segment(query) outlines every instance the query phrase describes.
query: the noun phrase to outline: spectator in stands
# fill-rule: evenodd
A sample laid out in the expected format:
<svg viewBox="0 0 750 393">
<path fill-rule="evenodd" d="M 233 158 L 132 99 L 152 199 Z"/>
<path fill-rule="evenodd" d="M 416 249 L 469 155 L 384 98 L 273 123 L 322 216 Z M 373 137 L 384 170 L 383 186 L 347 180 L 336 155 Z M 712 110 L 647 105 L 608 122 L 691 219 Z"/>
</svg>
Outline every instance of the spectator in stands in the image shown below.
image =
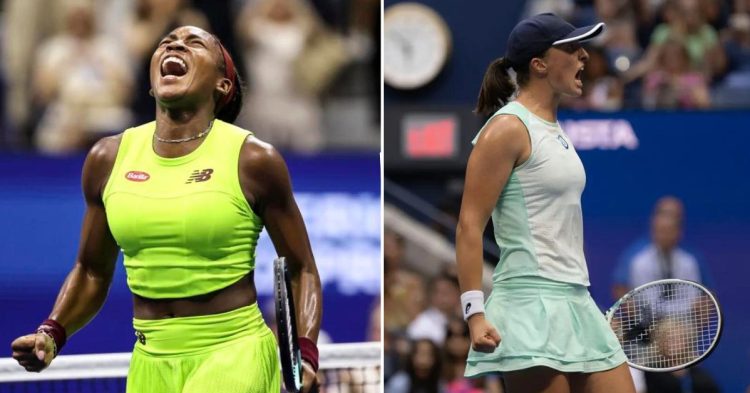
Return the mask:
<svg viewBox="0 0 750 393">
<path fill-rule="evenodd" d="M 383 238 L 384 246 L 384 306 L 389 316 L 385 320 L 385 330 L 393 332 L 397 334 L 405 331 L 407 327 L 425 307 L 425 292 L 424 283 L 420 276 L 402 267 L 405 242 L 401 236 L 391 231 L 386 231 Z"/>
<path fill-rule="evenodd" d="M 685 46 L 691 69 L 701 72 L 709 81 L 713 76 L 723 72 L 726 60 L 715 29 L 705 21 L 705 17 L 701 14 L 699 0 L 670 0 L 665 4 L 664 13 L 665 22 L 657 26 L 652 35 L 650 44 L 641 60 L 628 70 L 625 76 L 627 82 L 641 77 L 656 67 L 663 54 L 662 46 L 671 41 L 675 40 L 682 41 Z"/>
<path fill-rule="evenodd" d="M 658 0 L 654 1 L 650 0 L 637 0 L 631 2 L 634 12 L 636 23 L 636 34 L 639 45 L 642 48 L 647 47 L 650 41 L 651 35 L 659 20 L 659 11 L 664 2 L 663 0 Z"/>
<path fill-rule="evenodd" d="M 682 235 L 682 228 L 684 220 L 684 206 L 680 200 L 672 196 L 667 196 L 659 199 L 655 205 L 651 220 L 651 240 L 640 239 L 624 253 L 615 272 L 615 281 L 612 289 L 613 297 L 617 299 L 633 288 L 651 281 L 667 278 L 678 278 L 701 282 L 711 287 L 712 283 L 708 272 L 696 256 L 679 245 Z M 646 384 L 646 393 L 660 393 L 681 392 L 685 383 L 693 383 L 693 392 L 715 392 L 719 390 L 710 390 L 716 386 L 708 373 L 698 367 L 693 367 L 688 371 L 684 370 L 672 373 L 637 373 L 638 381 Z"/>
<path fill-rule="evenodd" d="M 298 61 L 303 55 L 313 36 L 324 28 L 320 19 L 304 0 L 263 0 L 257 3 L 248 2 L 237 22 L 238 39 L 245 45 L 249 92 L 245 107 L 244 114 L 240 119 L 240 124 L 257 131 L 258 136 L 278 147 L 310 152 L 320 149 L 324 143 L 321 120 L 323 115 L 320 100 L 316 93 L 304 91 L 299 72 L 305 71 L 296 67 Z"/>
<path fill-rule="evenodd" d="M 613 1 L 609 0 L 597 0 L 594 2 L 598 21 L 599 20 L 607 24 L 607 29 L 602 35 L 601 39 L 596 41 L 605 47 L 605 53 L 607 57 L 607 61 L 619 66 L 622 71 L 631 63 L 636 61 L 640 57 L 642 49 L 638 41 L 637 32 L 638 23 L 637 19 L 638 15 L 634 6 L 635 2 L 620 0 Z M 587 68 L 591 67 L 590 63 Z"/>
<path fill-rule="evenodd" d="M 721 0 L 700 0 L 698 8 L 700 13 L 708 24 L 718 31 L 726 27 L 728 22 L 729 10 L 729 5 L 727 1 Z"/>
<path fill-rule="evenodd" d="M 132 77 L 126 55 L 121 51 L 116 43 L 97 33 L 92 5 L 79 2 L 69 7 L 66 13 L 67 21 L 66 30 L 43 43 L 38 50 L 33 79 L 33 93 L 36 105 L 44 111 L 35 133 L 36 145 L 41 151 L 49 153 L 64 153 L 82 150 L 106 133 L 119 132 L 131 123 L 131 114 L 127 106 L 132 88 Z"/>
<path fill-rule="evenodd" d="M 666 196 L 659 199 L 654 209 L 654 214 L 662 214 L 672 216 L 682 221 L 684 218 L 684 206 L 681 200 L 673 196 Z"/>
<path fill-rule="evenodd" d="M 701 9 L 702 5 L 701 0 L 679 0 L 674 3 L 669 22 L 657 26 L 651 37 L 652 44 L 660 45 L 672 38 L 682 39 L 685 43 L 691 62 L 693 66 L 704 71 L 709 76 L 714 75 L 723 69 L 722 63 L 724 57 L 718 41 L 718 35 L 716 31 L 706 20 L 707 15 L 703 14 Z"/>
<path fill-rule="evenodd" d="M 429 339 L 420 339 L 415 341 L 404 370 L 397 373 L 386 383 L 385 390 L 386 393 L 434 393 L 443 392 L 441 380 L 442 362 L 439 346 Z"/>
<path fill-rule="evenodd" d="M 675 197 L 664 197 L 658 201 L 651 219 L 651 240 L 647 243 L 640 243 L 628 250 L 621 260 L 615 272 L 612 291 L 615 298 L 619 298 L 631 289 L 651 281 L 667 278 L 677 278 L 707 283 L 711 287 L 711 282 L 707 271 L 694 254 L 679 246 L 682 237 L 683 215 L 682 203 Z"/>
<path fill-rule="evenodd" d="M 445 358 L 443 375 L 446 381 L 445 393 L 483 393 L 483 390 L 476 386 L 477 383 L 482 381 L 476 379 L 472 380 L 464 377 L 465 365 L 471 343 L 470 335 L 468 326 L 464 321 L 459 318 L 451 318 L 448 322 L 444 348 Z"/>
<path fill-rule="evenodd" d="M 406 337 L 405 333 L 397 331 L 390 331 L 386 329 L 384 331 L 383 349 L 384 353 L 383 377 L 386 384 L 390 378 L 397 374 L 397 372 L 404 369 L 406 360 L 410 355 L 412 349 L 410 340 Z M 386 321 L 390 318 L 388 317 Z"/>
<path fill-rule="evenodd" d="M 724 44 L 724 48 L 727 55 L 727 74 L 724 83 L 727 87 L 745 89 L 750 88 L 750 14 L 744 13 L 738 13 L 731 16 L 730 20 L 727 40 Z"/>
<path fill-rule="evenodd" d="M 456 317 L 460 317 L 460 294 L 457 277 L 443 273 L 433 278 L 429 287 L 430 307 L 417 316 L 415 320 L 408 326 L 407 333 L 412 340 L 426 338 L 440 345 L 444 344 L 449 319 Z"/>
<path fill-rule="evenodd" d="M 687 46 L 680 39 L 670 39 L 659 46 L 659 60 L 656 67 L 646 75 L 642 93 L 642 104 L 645 109 L 698 109 L 709 108 L 711 101 L 707 81 L 705 75 L 691 67 L 691 63 Z"/>
<path fill-rule="evenodd" d="M 25 146 L 38 120 L 38 114 L 33 112 L 32 103 L 32 89 L 33 69 L 37 52 L 42 42 L 64 30 L 66 9 L 69 5 L 63 0 L 32 1 L 24 0 L 5 0 L 1 8 L 2 30 L 1 39 L 2 53 L 0 70 L 5 74 L 5 88 L 1 91 L 4 96 L 6 121 L 12 134 L 9 137 L 11 144 L 16 147 Z"/>
<path fill-rule="evenodd" d="M 630 263 L 633 257 L 644 249 L 651 245 L 651 237 L 650 233 L 645 233 L 624 250 L 619 259 L 618 263 L 613 275 L 612 295 L 614 300 L 618 299 L 629 290 L 628 281 Z M 684 218 L 684 206 L 681 200 L 673 196 L 665 196 L 657 200 L 652 213 L 652 217 L 663 214 L 673 217 L 682 222 Z"/>
<path fill-rule="evenodd" d="M 384 235 L 383 241 L 384 253 L 384 269 L 383 286 L 384 306 L 387 311 L 387 316 L 384 320 L 384 363 L 383 367 L 384 379 L 386 383 L 398 370 L 403 369 L 402 360 L 408 356 L 410 349 L 410 345 L 405 332 L 408 325 L 424 308 L 425 289 L 422 279 L 414 273 L 403 268 L 402 264 L 403 260 L 405 241 L 400 235 L 388 230 Z"/>
</svg>

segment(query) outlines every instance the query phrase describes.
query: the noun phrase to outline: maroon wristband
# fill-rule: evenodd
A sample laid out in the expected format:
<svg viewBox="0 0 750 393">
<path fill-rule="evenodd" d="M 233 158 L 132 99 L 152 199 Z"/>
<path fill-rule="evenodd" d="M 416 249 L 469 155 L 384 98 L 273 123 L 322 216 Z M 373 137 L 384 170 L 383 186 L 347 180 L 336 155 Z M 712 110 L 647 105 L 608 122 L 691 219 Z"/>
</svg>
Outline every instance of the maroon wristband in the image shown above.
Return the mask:
<svg viewBox="0 0 750 393">
<path fill-rule="evenodd" d="M 313 370 L 317 373 L 319 365 L 319 352 L 316 344 L 310 339 L 306 337 L 299 337 L 298 341 L 299 343 L 301 354 L 301 358 L 306 361 L 312 366 Z"/>
<path fill-rule="evenodd" d="M 67 340 L 67 335 L 66 330 L 61 324 L 56 321 L 52 319 L 47 319 L 37 328 L 37 332 L 42 332 L 52 337 L 55 343 L 55 357 L 61 351 Z"/>
</svg>

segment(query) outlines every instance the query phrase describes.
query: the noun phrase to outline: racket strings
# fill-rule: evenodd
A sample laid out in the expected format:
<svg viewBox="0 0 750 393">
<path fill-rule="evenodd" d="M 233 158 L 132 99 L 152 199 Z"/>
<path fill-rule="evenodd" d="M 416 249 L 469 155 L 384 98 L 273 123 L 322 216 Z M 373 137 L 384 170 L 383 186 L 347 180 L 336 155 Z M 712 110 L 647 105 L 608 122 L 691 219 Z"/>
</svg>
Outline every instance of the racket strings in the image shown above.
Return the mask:
<svg viewBox="0 0 750 393">
<path fill-rule="evenodd" d="M 720 315 L 716 303 L 699 289 L 691 284 L 678 282 L 669 282 L 646 288 L 634 294 L 616 309 L 611 320 L 612 325 L 630 362 L 645 367 L 661 369 L 683 366 L 698 360 L 710 350 L 718 336 Z"/>
</svg>

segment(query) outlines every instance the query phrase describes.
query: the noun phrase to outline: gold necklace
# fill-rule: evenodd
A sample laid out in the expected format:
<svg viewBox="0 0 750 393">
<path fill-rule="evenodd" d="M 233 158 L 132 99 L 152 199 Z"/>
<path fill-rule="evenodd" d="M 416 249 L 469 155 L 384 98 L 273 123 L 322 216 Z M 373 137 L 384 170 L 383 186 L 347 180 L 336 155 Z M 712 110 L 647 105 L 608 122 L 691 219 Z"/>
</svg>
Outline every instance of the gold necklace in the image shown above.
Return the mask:
<svg viewBox="0 0 750 393">
<path fill-rule="evenodd" d="M 157 141 L 165 143 L 180 143 L 189 141 L 201 138 L 208 134 L 212 130 L 213 120 L 211 120 L 207 128 L 203 131 L 193 136 L 184 138 L 176 139 L 166 139 L 159 137 L 154 131 L 154 136 Z"/>
</svg>

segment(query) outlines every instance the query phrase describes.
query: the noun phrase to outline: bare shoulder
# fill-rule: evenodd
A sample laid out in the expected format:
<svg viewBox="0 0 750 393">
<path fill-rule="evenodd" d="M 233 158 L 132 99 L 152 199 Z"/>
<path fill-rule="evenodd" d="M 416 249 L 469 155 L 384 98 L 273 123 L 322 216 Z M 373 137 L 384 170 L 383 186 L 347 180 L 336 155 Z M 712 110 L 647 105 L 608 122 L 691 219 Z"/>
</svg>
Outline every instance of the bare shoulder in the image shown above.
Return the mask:
<svg viewBox="0 0 750 393">
<path fill-rule="evenodd" d="M 261 140 L 251 134 L 245 140 L 240 152 L 240 168 L 242 172 L 253 174 L 271 175 L 281 171 L 286 172 L 286 164 L 281 154 L 270 144 Z"/>
<path fill-rule="evenodd" d="M 240 151 L 239 164 L 240 185 L 244 194 L 251 206 L 262 215 L 266 206 L 271 202 L 286 201 L 291 194 L 291 182 L 286 164 L 281 154 L 270 144 L 250 135 L 246 139 Z"/>
<path fill-rule="evenodd" d="M 87 161 L 91 161 L 97 165 L 108 165 L 110 169 L 114 164 L 122 138 L 122 133 L 116 135 L 105 137 L 98 140 L 90 150 L 87 156 Z"/>
<path fill-rule="evenodd" d="M 122 134 L 105 137 L 96 142 L 87 155 L 82 172 L 82 185 L 87 199 L 96 200 L 100 198 L 105 185 L 113 168 L 122 138 Z"/>
<path fill-rule="evenodd" d="M 490 120 L 483 130 L 475 145 L 474 153 L 483 160 L 488 160 L 495 163 L 499 160 L 510 160 L 516 165 L 524 162 L 529 157 L 531 146 L 530 137 L 523 122 L 517 117 L 513 115 L 499 115 Z"/>
<path fill-rule="evenodd" d="M 514 115 L 498 115 L 491 119 L 482 132 L 477 143 L 498 142 L 507 143 L 513 141 L 524 141 L 528 139 L 528 135 L 526 127 L 520 119 Z"/>
</svg>

